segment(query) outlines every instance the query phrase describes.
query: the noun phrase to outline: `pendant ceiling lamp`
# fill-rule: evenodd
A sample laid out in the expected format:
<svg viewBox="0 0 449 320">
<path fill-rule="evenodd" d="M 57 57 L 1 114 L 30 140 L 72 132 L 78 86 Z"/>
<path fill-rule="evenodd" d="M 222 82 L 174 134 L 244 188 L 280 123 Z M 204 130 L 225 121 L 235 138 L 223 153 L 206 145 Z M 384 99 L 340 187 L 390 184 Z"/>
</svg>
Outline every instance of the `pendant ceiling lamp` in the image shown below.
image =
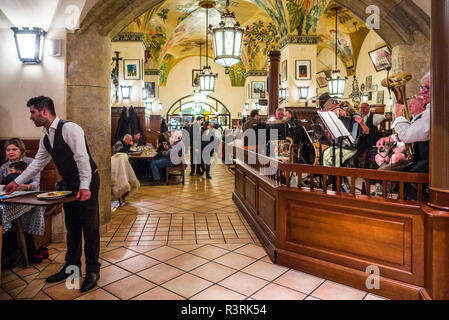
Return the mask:
<svg viewBox="0 0 449 320">
<path fill-rule="evenodd" d="M 241 58 L 240 58 L 242 46 L 244 30 L 241 28 L 239 23 L 235 21 L 235 15 L 228 10 L 229 4 L 229 0 L 227 0 L 226 7 L 226 12 L 221 14 L 221 21 L 218 28 L 211 28 L 214 40 L 214 44 L 215 62 L 228 69 L 232 66 L 240 62 Z"/>
<path fill-rule="evenodd" d="M 208 41 L 208 14 L 209 8 L 214 8 L 216 4 L 215 1 L 200 1 L 199 6 L 206 9 L 206 66 L 202 70 L 199 77 L 200 81 L 200 87 L 199 91 L 207 96 L 215 91 L 215 81 L 218 74 L 213 74 L 211 68 L 208 64 L 208 46 L 209 48 Z"/>
<path fill-rule="evenodd" d="M 340 75 L 340 70 L 338 70 L 338 13 L 339 7 L 338 9 L 338 5 L 335 9 L 336 28 L 335 29 L 336 36 L 335 43 L 335 70 L 332 71 L 332 77 L 328 79 L 329 95 L 335 98 L 339 98 L 343 97 L 344 93 L 345 85 L 346 78 Z"/>
</svg>

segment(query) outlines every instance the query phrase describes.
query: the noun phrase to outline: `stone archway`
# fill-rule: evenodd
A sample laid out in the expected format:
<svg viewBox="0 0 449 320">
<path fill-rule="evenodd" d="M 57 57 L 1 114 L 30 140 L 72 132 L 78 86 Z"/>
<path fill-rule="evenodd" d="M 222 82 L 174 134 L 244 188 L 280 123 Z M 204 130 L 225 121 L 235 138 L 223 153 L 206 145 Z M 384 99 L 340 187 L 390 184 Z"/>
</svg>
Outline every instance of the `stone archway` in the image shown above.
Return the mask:
<svg viewBox="0 0 449 320">
<path fill-rule="evenodd" d="M 150 8 L 163 2 L 165 0 L 99 0 L 89 11 L 81 24 L 80 30 L 67 36 L 67 66 L 66 81 L 67 87 L 66 98 L 67 118 L 80 124 L 84 128 L 94 158 L 98 165 L 101 179 L 100 200 L 100 225 L 106 225 L 111 220 L 110 195 L 110 137 L 111 133 L 110 86 L 111 40 L 127 25 Z M 377 5 L 381 10 L 381 29 L 377 32 L 392 48 L 397 69 L 406 68 L 402 62 L 414 67 L 419 66 L 426 66 L 430 60 L 430 19 L 410 0 L 393 1 L 389 0 L 335 0 L 361 18 L 366 18 L 365 9 L 372 4 Z M 417 59 L 425 59 L 424 63 L 416 63 Z M 418 75 L 426 72 L 418 70 Z M 407 20 L 407 24 L 402 23 Z"/>
</svg>

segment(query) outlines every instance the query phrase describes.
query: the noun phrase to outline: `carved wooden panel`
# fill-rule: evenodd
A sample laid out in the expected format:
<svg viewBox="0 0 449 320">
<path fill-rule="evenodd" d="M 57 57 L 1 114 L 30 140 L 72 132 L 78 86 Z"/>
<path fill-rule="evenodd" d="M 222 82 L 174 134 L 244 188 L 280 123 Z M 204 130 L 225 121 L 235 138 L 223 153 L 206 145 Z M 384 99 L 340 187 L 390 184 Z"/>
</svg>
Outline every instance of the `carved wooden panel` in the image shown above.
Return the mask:
<svg viewBox="0 0 449 320">
<path fill-rule="evenodd" d="M 245 176 L 245 199 L 247 202 L 251 207 L 250 209 L 255 213 L 257 212 L 256 207 L 256 202 L 257 204 L 256 197 L 256 183 L 251 179 L 247 176 Z"/>
<path fill-rule="evenodd" d="M 240 170 L 237 168 L 236 167 L 235 174 L 235 188 L 237 192 L 238 192 L 242 199 L 244 199 L 245 195 L 244 184 L 244 173 Z"/>
<path fill-rule="evenodd" d="M 259 194 L 258 197 L 258 213 L 259 217 L 262 222 L 271 232 L 274 236 L 276 233 L 276 198 L 272 195 L 259 186 L 258 189 Z"/>
</svg>

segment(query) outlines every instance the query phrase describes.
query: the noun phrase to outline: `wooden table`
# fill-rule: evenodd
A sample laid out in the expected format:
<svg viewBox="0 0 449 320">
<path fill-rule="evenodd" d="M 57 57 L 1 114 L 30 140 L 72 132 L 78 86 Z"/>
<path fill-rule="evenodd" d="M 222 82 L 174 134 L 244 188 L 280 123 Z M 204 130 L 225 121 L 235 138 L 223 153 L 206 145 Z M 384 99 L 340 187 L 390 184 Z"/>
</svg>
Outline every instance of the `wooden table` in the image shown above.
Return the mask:
<svg viewBox="0 0 449 320">
<path fill-rule="evenodd" d="M 154 160 L 158 153 L 156 152 L 151 152 L 148 154 L 143 154 L 143 153 L 139 155 L 133 155 L 132 152 L 129 156 L 130 161 L 137 160 Z"/>
<path fill-rule="evenodd" d="M 37 198 L 37 195 L 45 192 L 36 193 L 28 194 L 11 198 L 5 199 L 0 200 L 0 203 L 13 204 L 31 205 L 38 206 L 50 206 L 72 202 L 77 201 L 76 195 L 68 196 L 60 199 L 50 200 L 42 200 Z M 16 230 L 16 235 L 19 247 L 23 255 L 23 267 L 28 266 L 28 254 L 22 225 L 21 216 L 11 221 Z M 2 230 L 0 225 L 0 246 L 2 242 Z M 0 255 L 1 253 L 1 246 L 0 248 Z"/>
</svg>

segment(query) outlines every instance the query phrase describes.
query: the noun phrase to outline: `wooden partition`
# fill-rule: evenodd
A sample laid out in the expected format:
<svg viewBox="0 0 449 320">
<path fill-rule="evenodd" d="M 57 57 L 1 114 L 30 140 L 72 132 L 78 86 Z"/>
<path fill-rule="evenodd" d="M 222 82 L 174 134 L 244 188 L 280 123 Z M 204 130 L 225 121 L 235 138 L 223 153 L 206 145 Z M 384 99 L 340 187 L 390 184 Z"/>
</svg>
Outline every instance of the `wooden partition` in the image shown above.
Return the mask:
<svg viewBox="0 0 449 320">
<path fill-rule="evenodd" d="M 236 148 L 236 154 L 240 153 L 236 163 L 234 201 L 254 229 L 272 260 L 276 263 L 378 295 L 394 299 L 423 299 L 432 298 L 427 289 L 429 282 L 434 286 L 447 286 L 447 284 L 431 282 L 434 276 L 432 265 L 426 261 L 436 235 L 434 229 L 428 224 L 429 216 L 426 204 L 420 201 L 423 197 L 423 189 L 428 180 L 428 174 L 414 174 L 399 172 L 380 172 L 373 170 L 322 167 L 302 165 L 283 164 L 259 155 L 254 162 L 255 151 Z M 369 183 L 373 178 L 385 186 L 395 180 L 400 185 L 398 199 L 388 198 L 385 192 L 377 197 L 357 193 L 352 186 L 347 193 L 340 189 L 334 191 L 322 187 L 328 176 L 335 176 L 340 182 L 344 178 L 354 182 L 356 177 Z M 321 177 L 321 189 L 313 184 L 291 187 L 290 180 L 295 175 L 303 177 Z M 412 183 L 417 186 L 419 200 L 415 201 L 404 200 L 403 192 L 405 183 Z M 372 277 L 372 269 L 379 272 L 380 289 L 369 289 L 366 284 Z M 448 250 L 438 253 L 432 252 L 434 260 L 444 264 L 449 268 L 449 261 L 443 259 L 448 256 Z M 438 229 L 438 237 L 449 239 L 449 227 Z M 449 299 L 449 291 L 435 298 Z M 272 166 L 278 166 L 274 171 Z"/>
</svg>

